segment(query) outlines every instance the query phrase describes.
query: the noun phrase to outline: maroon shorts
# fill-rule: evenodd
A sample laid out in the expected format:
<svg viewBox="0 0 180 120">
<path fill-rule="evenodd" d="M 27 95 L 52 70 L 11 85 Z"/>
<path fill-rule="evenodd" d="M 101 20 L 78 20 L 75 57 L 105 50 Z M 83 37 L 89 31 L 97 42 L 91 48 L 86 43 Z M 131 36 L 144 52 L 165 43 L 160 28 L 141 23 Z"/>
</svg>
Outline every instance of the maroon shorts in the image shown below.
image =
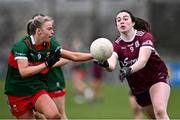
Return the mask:
<svg viewBox="0 0 180 120">
<path fill-rule="evenodd" d="M 143 107 L 146 106 L 147 106 L 152 104 L 149 92 L 149 90 L 146 91 L 138 95 L 136 95 L 136 101 L 139 105 Z"/>
<path fill-rule="evenodd" d="M 139 105 L 143 107 L 146 106 L 151 105 L 152 104 L 149 92 L 149 89 L 144 92 L 140 94 L 136 95 L 134 96 L 136 96 L 136 100 Z M 157 78 L 159 79 L 155 79 L 157 80 L 153 82 L 151 86 L 157 83 L 162 82 L 163 82 L 169 85 L 169 78 L 167 75 L 166 77 L 162 76 L 162 77 Z"/>
</svg>

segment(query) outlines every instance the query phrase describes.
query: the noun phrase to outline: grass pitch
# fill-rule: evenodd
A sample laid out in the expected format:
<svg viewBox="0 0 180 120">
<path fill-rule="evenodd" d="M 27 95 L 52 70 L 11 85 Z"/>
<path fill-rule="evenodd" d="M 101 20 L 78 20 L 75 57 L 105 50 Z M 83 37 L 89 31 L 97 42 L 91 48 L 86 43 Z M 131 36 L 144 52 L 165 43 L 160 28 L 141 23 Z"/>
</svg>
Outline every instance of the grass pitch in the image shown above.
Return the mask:
<svg viewBox="0 0 180 120">
<path fill-rule="evenodd" d="M 73 119 L 132 119 L 132 112 L 129 104 L 128 95 L 128 88 L 125 84 L 121 85 L 121 83 L 117 84 L 109 83 L 105 82 L 104 87 L 103 94 L 104 98 L 102 102 L 92 103 L 77 104 L 74 102 L 74 98 L 73 93 L 74 93 L 73 89 L 72 84 L 69 80 L 67 83 L 67 89 L 66 106 L 66 110 L 68 117 L 68 118 Z M 180 108 L 179 110 L 180 104 L 180 88 L 172 88 L 171 93 L 171 95 L 169 101 L 168 112 L 171 119 L 179 119 L 180 117 Z M 10 119 L 15 118 L 9 113 L 9 108 L 7 104 L 5 95 L 3 94 L 4 82 L 3 80 L 0 80 L 0 119 Z"/>
</svg>

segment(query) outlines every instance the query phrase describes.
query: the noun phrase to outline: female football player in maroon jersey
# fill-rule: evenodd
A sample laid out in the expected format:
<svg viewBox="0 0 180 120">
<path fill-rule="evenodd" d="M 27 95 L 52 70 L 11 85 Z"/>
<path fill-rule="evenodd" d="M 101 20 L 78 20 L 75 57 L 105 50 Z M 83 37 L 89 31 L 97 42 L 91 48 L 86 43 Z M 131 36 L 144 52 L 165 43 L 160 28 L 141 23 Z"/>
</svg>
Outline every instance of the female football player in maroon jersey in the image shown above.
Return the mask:
<svg viewBox="0 0 180 120">
<path fill-rule="evenodd" d="M 138 120 L 143 119 L 143 115 L 141 106 L 137 104 L 139 103 L 136 102 L 136 97 L 133 95 L 131 91 L 129 93 L 129 100 L 131 107 L 133 111 L 133 116 L 134 120 Z M 151 32 L 150 26 L 148 22 L 140 18 L 137 18 L 136 16 L 135 22 L 136 24 L 134 26 L 135 29 L 139 29 L 144 30 L 148 32 Z"/>
<path fill-rule="evenodd" d="M 114 51 L 112 56 L 105 62 L 101 63 L 106 69 L 110 72 L 114 70 L 118 60 L 121 67 L 119 76 L 121 80 L 127 79 L 130 88 L 132 93 L 136 98 L 137 103 L 141 106 L 144 113 L 148 115 L 149 118 L 154 119 L 169 119 L 167 112 L 168 101 L 170 94 L 170 88 L 167 68 L 165 64 L 157 52 L 154 47 L 154 41 L 153 37 L 151 33 L 141 29 L 141 27 L 134 27 L 136 23 L 135 18 L 132 13 L 126 10 L 121 10 L 117 15 L 115 19 L 116 25 L 120 35 L 113 43 Z"/>
</svg>

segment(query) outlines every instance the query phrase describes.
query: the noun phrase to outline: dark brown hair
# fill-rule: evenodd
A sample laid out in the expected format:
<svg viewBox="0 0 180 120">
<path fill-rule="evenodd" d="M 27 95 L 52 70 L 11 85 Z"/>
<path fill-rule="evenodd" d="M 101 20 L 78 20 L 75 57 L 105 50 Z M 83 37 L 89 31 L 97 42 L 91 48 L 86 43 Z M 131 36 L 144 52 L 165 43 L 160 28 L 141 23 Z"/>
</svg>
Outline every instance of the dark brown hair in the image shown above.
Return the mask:
<svg viewBox="0 0 180 120">
<path fill-rule="evenodd" d="M 118 15 L 119 13 L 124 12 L 128 13 L 129 14 L 132 21 L 133 22 L 135 22 L 136 18 L 134 16 L 130 11 L 126 10 L 122 10 L 118 12 L 117 12 L 116 16 Z M 116 21 L 117 23 L 116 18 L 115 16 L 115 24 L 117 27 Z"/>
<path fill-rule="evenodd" d="M 32 30 L 31 32 L 30 26 L 32 22 L 33 21 L 29 21 L 27 24 L 27 28 L 25 29 L 27 29 L 27 33 L 28 35 L 32 35 Z M 41 13 L 37 13 L 33 15 L 31 19 L 35 19 L 33 18 L 40 16 L 45 17 L 45 15 Z"/>
<path fill-rule="evenodd" d="M 137 29 L 146 30 L 144 31 L 151 32 L 151 30 L 150 26 L 148 22 L 140 18 L 136 17 L 135 22 L 134 28 Z"/>
</svg>

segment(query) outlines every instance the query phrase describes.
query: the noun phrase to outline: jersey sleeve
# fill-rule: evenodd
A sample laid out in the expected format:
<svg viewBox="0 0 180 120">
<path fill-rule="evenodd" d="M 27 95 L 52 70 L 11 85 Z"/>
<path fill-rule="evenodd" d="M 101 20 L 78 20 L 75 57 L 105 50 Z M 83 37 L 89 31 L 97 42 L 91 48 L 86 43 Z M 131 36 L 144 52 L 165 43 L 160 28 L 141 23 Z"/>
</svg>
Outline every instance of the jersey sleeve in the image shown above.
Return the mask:
<svg viewBox="0 0 180 120">
<path fill-rule="evenodd" d="M 114 52 L 118 54 L 120 49 L 119 48 L 120 46 L 118 44 L 119 41 L 117 40 L 113 42 L 113 46 Z"/>
<path fill-rule="evenodd" d="M 154 50 L 154 43 L 152 34 L 148 32 L 146 32 L 142 38 L 141 41 L 140 45 L 141 43 L 141 47 L 145 48 L 143 47 L 148 48 L 149 48 L 153 50 Z"/>
<path fill-rule="evenodd" d="M 14 45 L 13 49 L 12 47 L 12 53 L 14 54 L 15 60 L 20 59 L 27 59 L 28 49 L 28 48 L 25 44 L 25 43 L 21 41 Z"/>
</svg>

